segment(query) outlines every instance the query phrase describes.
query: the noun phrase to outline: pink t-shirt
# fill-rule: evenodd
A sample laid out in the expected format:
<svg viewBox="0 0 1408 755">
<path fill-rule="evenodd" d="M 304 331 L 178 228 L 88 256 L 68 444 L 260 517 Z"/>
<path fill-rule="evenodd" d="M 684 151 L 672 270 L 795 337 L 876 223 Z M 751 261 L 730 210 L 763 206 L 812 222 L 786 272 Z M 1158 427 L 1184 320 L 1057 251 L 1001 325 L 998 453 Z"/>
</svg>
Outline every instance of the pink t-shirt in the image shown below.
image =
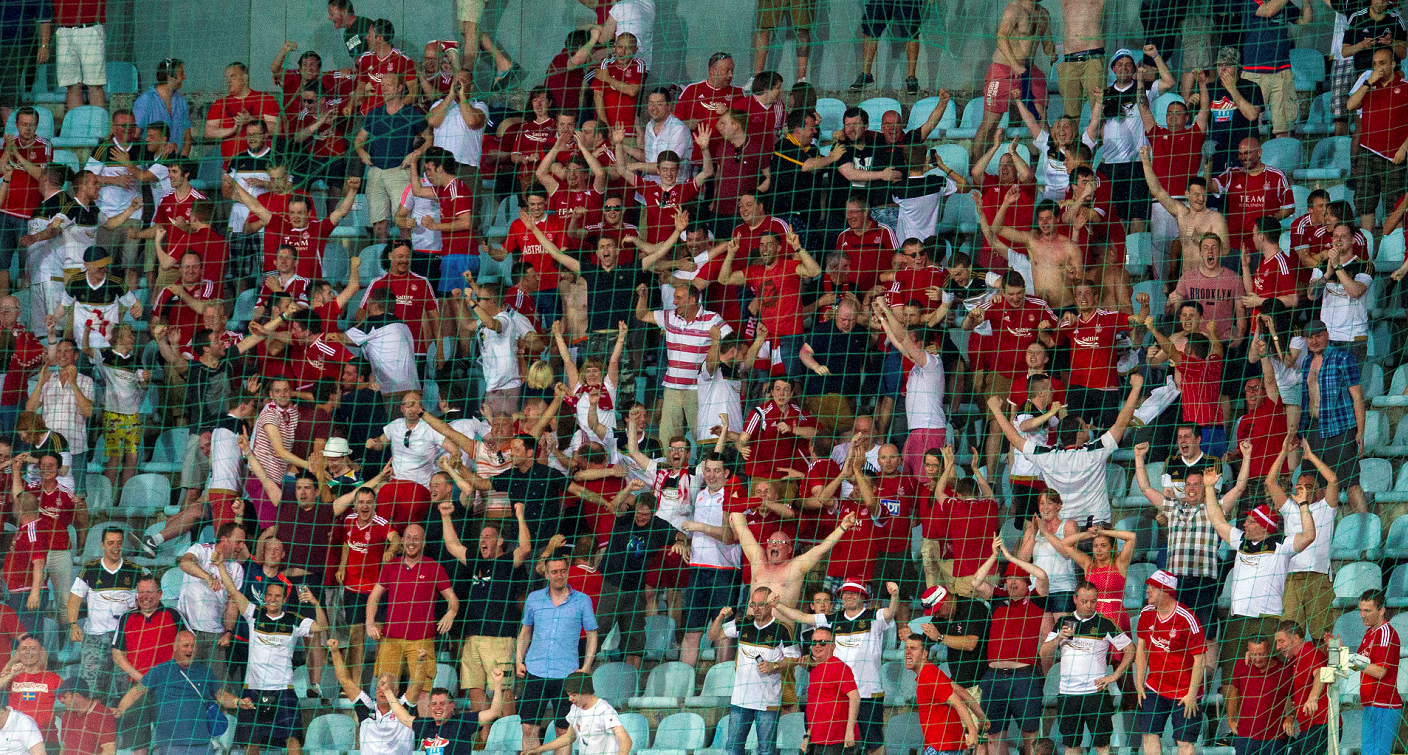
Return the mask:
<svg viewBox="0 0 1408 755">
<path fill-rule="evenodd" d="M 1235 325 L 1235 305 L 1237 298 L 1244 294 L 1241 278 L 1231 270 L 1221 267 L 1217 277 L 1209 278 L 1197 269 L 1184 272 L 1178 282 L 1176 292 L 1186 301 L 1197 301 L 1203 308 L 1202 318 L 1215 322 L 1219 339 L 1225 342 L 1229 339 Z"/>
</svg>

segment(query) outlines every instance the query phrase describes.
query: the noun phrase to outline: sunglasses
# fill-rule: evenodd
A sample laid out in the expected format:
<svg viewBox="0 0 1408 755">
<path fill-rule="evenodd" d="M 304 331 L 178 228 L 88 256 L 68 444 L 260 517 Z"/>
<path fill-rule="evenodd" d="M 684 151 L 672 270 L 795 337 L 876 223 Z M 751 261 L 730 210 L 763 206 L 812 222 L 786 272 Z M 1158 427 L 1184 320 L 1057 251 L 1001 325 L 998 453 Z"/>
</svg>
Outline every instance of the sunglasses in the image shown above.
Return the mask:
<svg viewBox="0 0 1408 755">
<path fill-rule="evenodd" d="M 605 206 L 603 209 L 604 212 L 619 212 L 624 210 L 623 206 Z"/>
<path fill-rule="evenodd" d="M 408 430 L 405 434 L 403 439 L 403 443 L 406 448 L 409 448 L 410 446 L 412 431 Z"/>
</svg>

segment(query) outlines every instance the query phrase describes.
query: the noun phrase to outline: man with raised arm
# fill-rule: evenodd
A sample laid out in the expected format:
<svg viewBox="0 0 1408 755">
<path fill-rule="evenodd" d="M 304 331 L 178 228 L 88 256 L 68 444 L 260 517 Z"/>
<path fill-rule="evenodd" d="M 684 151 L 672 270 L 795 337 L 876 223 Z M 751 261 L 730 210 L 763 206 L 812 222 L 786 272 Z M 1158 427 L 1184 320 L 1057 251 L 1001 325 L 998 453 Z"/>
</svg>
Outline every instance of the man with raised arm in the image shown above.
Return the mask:
<svg viewBox="0 0 1408 755">
<path fill-rule="evenodd" d="M 1081 523 L 1110 521 L 1111 508 L 1105 486 L 1106 462 L 1116 449 L 1134 415 L 1143 384 L 1143 376 L 1134 374 L 1129 377 L 1131 388 L 1113 426 L 1095 441 L 1089 441 L 1078 417 L 1069 414 L 1059 425 L 1057 445 L 1051 446 L 1025 438 L 1007 419 L 1001 397 L 990 396 L 987 403 L 990 411 L 1008 441 L 1023 452 L 1041 470 L 1048 485 L 1062 496 L 1063 504 L 1062 516 Z"/>
<path fill-rule="evenodd" d="M 728 522 L 750 566 L 753 589 L 768 587 L 778 604 L 789 608 L 799 601 L 806 575 L 835 545 L 855 523 L 855 514 L 848 514 L 824 540 L 801 555 L 793 557 L 793 540 L 785 531 L 774 531 L 761 546 L 750 531 L 745 513 L 735 512 L 728 515 Z M 796 621 L 790 616 L 779 610 L 784 621 Z"/>
</svg>

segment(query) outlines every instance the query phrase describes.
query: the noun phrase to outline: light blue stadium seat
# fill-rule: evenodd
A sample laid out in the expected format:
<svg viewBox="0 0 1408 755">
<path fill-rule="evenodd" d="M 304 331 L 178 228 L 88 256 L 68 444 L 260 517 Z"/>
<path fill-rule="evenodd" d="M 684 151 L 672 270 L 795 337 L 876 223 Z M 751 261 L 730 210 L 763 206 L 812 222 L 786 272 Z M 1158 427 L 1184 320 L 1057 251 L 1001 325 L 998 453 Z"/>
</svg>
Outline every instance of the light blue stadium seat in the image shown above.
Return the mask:
<svg viewBox="0 0 1408 755">
<path fill-rule="evenodd" d="M 956 144 L 942 144 L 934 147 L 933 150 L 945 166 L 959 173 L 967 179 L 969 175 L 969 156 L 967 150 Z"/>
<path fill-rule="evenodd" d="M 114 512 L 131 517 L 151 516 L 164 509 L 170 503 L 171 483 L 165 475 L 153 473 L 142 473 L 134 476 L 123 486 L 118 510 Z"/>
<path fill-rule="evenodd" d="M 483 753 L 487 755 L 519 755 L 523 749 L 521 720 L 518 714 L 497 719 L 491 726 Z"/>
<path fill-rule="evenodd" d="M 352 717 L 339 713 L 332 713 L 318 716 L 308 724 L 304 746 L 304 752 L 329 751 L 345 752 L 355 746 L 357 723 Z"/>
<path fill-rule="evenodd" d="M 55 147 L 96 147 L 101 140 L 110 134 L 109 115 L 106 109 L 93 106 L 80 106 L 69 111 L 65 114 L 59 135 L 51 141 Z"/>
<path fill-rule="evenodd" d="M 184 573 L 178 568 L 173 567 L 163 572 L 161 579 L 162 601 L 163 605 L 173 608 L 177 607 Z"/>
<path fill-rule="evenodd" d="M 884 113 L 893 111 L 902 119 L 904 110 L 898 100 L 888 97 L 872 97 L 861 102 L 858 106 L 867 113 L 869 120 L 869 126 L 871 130 L 879 131 Z"/>
<path fill-rule="evenodd" d="M 658 615 L 646 617 L 644 630 L 645 634 L 645 658 L 654 661 L 661 661 L 670 656 L 675 632 L 675 621 L 667 615 Z M 651 684 L 647 679 L 647 690 Z"/>
<path fill-rule="evenodd" d="M 831 133 L 842 128 L 843 124 L 843 116 L 847 106 L 844 101 L 834 98 L 818 98 L 816 105 L 817 112 L 820 117 L 819 130 L 823 140 L 828 139 Z"/>
<path fill-rule="evenodd" d="M 149 461 L 140 465 L 140 471 L 147 473 L 172 474 L 180 471 L 187 442 L 190 438 L 190 429 L 186 427 L 178 427 L 165 430 L 158 437 Z"/>
<path fill-rule="evenodd" d="M 1378 516 L 1372 513 L 1351 513 L 1345 515 L 1336 523 L 1331 544 L 1331 559 L 1339 560 L 1374 559 L 1381 544 L 1382 524 Z"/>
<path fill-rule="evenodd" d="M 1360 484 L 1365 493 L 1375 494 L 1390 491 L 1393 486 L 1393 477 L 1391 464 L 1385 459 L 1375 458 L 1359 459 L 1360 469 Z M 1368 441 L 1366 432 L 1366 448 L 1368 448 Z"/>
<path fill-rule="evenodd" d="M 35 67 L 30 89 L 25 98 L 29 102 L 37 104 L 51 104 L 65 102 L 67 92 L 54 88 L 55 76 L 52 63 L 43 63 Z"/>
<path fill-rule="evenodd" d="M 633 755 L 650 746 L 650 725 L 649 720 L 639 713 L 619 713 L 618 718 L 632 741 L 632 745 L 629 753 Z"/>
<path fill-rule="evenodd" d="M 594 670 L 592 677 L 595 694 L 618 708 L 624 707 L 627 700 L 638 695 L 639 689 L 639 669 L 629 664 L 617 662 L 604 664 Z"/>
<path fill-rule="evenodd" d="M 1296 138 L 1284 137 L 1272 139 L 1263 144 L 1263 162 L 1267 165 L 1278 169 L 1287 174 L 1291 174 L 1302 165 L 1304 156 L 1302 142 Z"/>
<path fill-rule="evenodd" d="M 1294 180 L 1340 180 L 1348 175 L 1350 168 L 1350 136 L 1330 136 L 1317 142 L 1312 150 L 1307 167 L 1293 170 Z"/>
<path fill-rule="evenodd" d="M 1377 252 L 1374 258 L 1374 270 L 1381 274 L 1391 273 L 1403 264 L 1405 255 L 1404 230 L 1399 228 L 1381 239 Z"/>
<path fill-rule="evenodd" d="M 1152 263 L 1152 234 L 1148 232 L 1126 234 L 1126 269 L 1132 276 L 1143 276 Z"/>
<path fill-rule="evenodd" d="M 1365 591 L 1383 589 L 1382 568 L 1376 563 L 1362 562 L 1352 562 L 1340 566 L 1334 578 L 1334 607 L 1352 608 L 1357 606 L 1359 596 Z"/>
<path fill-rule="evenodd" d="M 1408 456 L 1408 416 L 1403 416 L 1399 421 L 1390 444 L 1382 447 L 1378 450 L 1379 454 L 1386 457 L 1399 457 Z"/>
<path fill-rule="evenodd" d="M 887 755 L 908 755 L 912 752 L 921 752 L 925 749 L 923 732 L 921 728 L 918 713 L 912 712 L 906 712 L 893 715 L 885 722 L 884 731 L 884 742 Z"/>
<path fill-rule="evenodd" d="M 730 716 L 726 713 L 719 720 L 715 726 L 714 736 L 709 747 L 695 750 L 694 755 L 724 755 L 730 728 Z"/>
<path fill-rule="evenodd" d="M 984 112 L 983 99 L 979 97 L 975 97 L 966 103 L 963 110 L 959 127 L 946 130 L 944 136 L 949 139 L 973 139 L 983 119 Z M 1005 131 L 1008 125 L 1009 115 L 1005 113 L 999 123 L 999 128 Z"/>
<path fill-rule="evenodd" d="M 735 665 L 733 661 L 715 663 L 708 670 L 699 695 L 687 697 L 684 703 L 685 708 L 709 708 L 727 705 L 732 693 Z"/>
<path fill-rule="evenodd" d="M 1331 113 L 1331 93 L 1326 92 L 1315 97 L 1310 106 L 1307 118 L 1297 129 L 1300 134 L 1311 136 L 1333 134 L 1334 130 L 1333 117 Z"/>
<path fill-rule="evenodd" d="M 138 71 L 133 63 L 121 61 L 108 61 L 105 66 L 107 82 L 104 88 L 107 95 L 118 94 L 136 94 L 138 90 Z"/>
<path fill-rule="evenodd" d="M 684 755 L 688 751 L 700 750 L 706 743 L 706 732 L 705 721 L 699 714 L 690 712 L 679 712 L 667 716 L 656 725 L 654 739 L 649 748 L 639 750 L 639 755 Z"/>
<path fill-rule="evenodd" d="M 385 273 L 382 258 L 386 244 L 372 244 L 361 249 L 358 255 L 359 259 L 359 277 L 364 286 L 371 281 Z"/>
<path fill-rule="evenodd" d="M 1385 559 L 1394 560 L 1403 560 L 1408 559 L 1408 516 L 1398 516 L 1393 521 L 1383 542 L 1382 554 Z M 1399 474 L 1403 478 L 1408 479 L 1408 474 Z"/>
<path fill-rule="evenodd" d="M 330 235 L 331 238 L 357 238 L 365 235 L 370 227 L 369 205 L 367 195 L 358 193 L 355 198 L 352 208 L 332 231 Z"/>
<path fill-rule="evenodd" d="M 1128 568 L 1124 594 L 1124 607 L 1129 610 L 1139 610 L 1145 605 L 1145 581 L 1158 569 L 1154 564 L 1146 563 L 1132 563 Z"/>
<path fill-rule="evenodd" d="M 660 663 L 649 672 L 642 695 L 630 697 L 625 704 L 631 708 L 664 708 L 679 707 L 685 699 L 693 694 L 694 668 L 678 661 Z"/>
<path fill-rule="evenodd" d="M 1166 297 L 1163 290 L 1163 285 L 1161 281 L 1155 280 L 1149 280 L 1136 283 L 1133 288 L 1134 294 L 1145 293 L 1149 294 L 1151 311 L 1156 316 L 1164 312 Z"/>
<path fill-rule="evenodd" d="M 915 102 L 911 109 L 906 128 L 907 132 L 920 128 L 930 116 L 939 103 L 939 97 L 928 97 Z M 957 105 L 950 99 L 935 128 L 930 134 L 929 139 L 938 139 L 945 130 L 955 125 L 957 121 Z"/>
<path fill-rule="evenodd" d="M 339 243 L 326 244 L 323 259 L 323 278 L 339 286 L 346 284 L 350 275 L 350 254 L 347 248 Z M 360 267 L 359 269 L 359 278 L 365 286 L 366 280 L 360 278 Z"/>
<path fill-rule="evenodd" d="M 1325 54 L 1319 50 L 1310 48 L 1293 48 L 1290 52 L 1291 67 L 1297 92 L 1314 92 L 1318 84 L 1326 81 Z"/>
<path fill-rule="evenodd" d="M 1386 603 L 1389 607 L 1396 608 L 1408 606 L 1408 564 L 1399 564 L 1392 571 L 1387 585 L 1385 589 Z M 1406 517 L 1399 517 L 1394 524 L 1396 525 Z M 1399 613 L 1398 615 L 1408 617 L 1408 614 Z"/>
</svg>

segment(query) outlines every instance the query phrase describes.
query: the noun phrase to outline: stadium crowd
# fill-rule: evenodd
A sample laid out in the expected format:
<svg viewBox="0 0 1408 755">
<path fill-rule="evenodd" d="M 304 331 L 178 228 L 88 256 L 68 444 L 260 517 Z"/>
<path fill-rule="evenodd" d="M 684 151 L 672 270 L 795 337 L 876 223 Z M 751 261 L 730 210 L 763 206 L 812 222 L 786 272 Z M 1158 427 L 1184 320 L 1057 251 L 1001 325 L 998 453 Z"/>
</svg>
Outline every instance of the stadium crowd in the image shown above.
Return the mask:
<svg viewBox="0 0 1408 755">
<path fill-rule="evenodd" d="M 536 79 L 479 26 L 485 0 L 456 0 L 455 25 L 414 59 L 389 20 L 359 15 L 350 0 L 327 3 L 347 53 L 282 47 L 273 59 L 225 66 L 225 92 L 201 114 L 181 92 L 191 62 L 167 57 L 131 105 L 110 103 L 103 0 L 6 2 L 0 112 L 9 118 L 0 163 L 0 452 L 6 537 L 0 617 L 0 754 L 356 750 L 372 755 L 517 751 L 620 755 L 647 747 L 652 730 L 626 706 L 675 714 L 654 727 L 655 748 L 704 750 L 706 718 L 722 750 L 1006 755 L 1121 751 L 1309 755 L 1327 750 L 1343 705 L 1342 752 L 1388 755 L 1400 730 L 1399 630 L 1389 606 L 1408 605 L 1407 543 L 1384 454 L 1384 369 L 1396 369 L 1391 284 L 1405 277 L 1401 223 L 1408 201 L 1408 24 L 1388 0 L 1218 3 L 1207 15 L 1183 0 L 1144 0 L 1144 46 L 1106 50 L 1103 0 L 1061 0 L 1059 28 L 1035 0 L 1007 0 L 981 92 L 963 106 L 948 89 L 917 101 L 922 2 L 865 0 L 851 106 L 807 84 L 816 8 L 810 0 L 760 0 L 747 81 L 727 52 L 709 55 L 706 79 L 685 85 L 652 77 L 654 51 L 674 43 L 649 0 L 580 0 L 595 13 Z M 1334 42 L 1311 63 L 1325 91 L 1311 105 L 1292 70 L 1292 28 L 1326 12 L 1336 17 Z M 46 65 L 63 91 L 61 141 L 98 116 L 108 133 L 56 150 L 52 112 L 25 99 Z M 904 105 L 876 94 L 875 58 L 885 35 L 905 41 Z M 1298 186 L 1302 135 L 1317 113 L 1336 160 Z M 766 65 L 789 26 L 797 44 L 792 82 Z M 1345 645 L 1344 683 L 1321 677 Z"/>
</svg>

